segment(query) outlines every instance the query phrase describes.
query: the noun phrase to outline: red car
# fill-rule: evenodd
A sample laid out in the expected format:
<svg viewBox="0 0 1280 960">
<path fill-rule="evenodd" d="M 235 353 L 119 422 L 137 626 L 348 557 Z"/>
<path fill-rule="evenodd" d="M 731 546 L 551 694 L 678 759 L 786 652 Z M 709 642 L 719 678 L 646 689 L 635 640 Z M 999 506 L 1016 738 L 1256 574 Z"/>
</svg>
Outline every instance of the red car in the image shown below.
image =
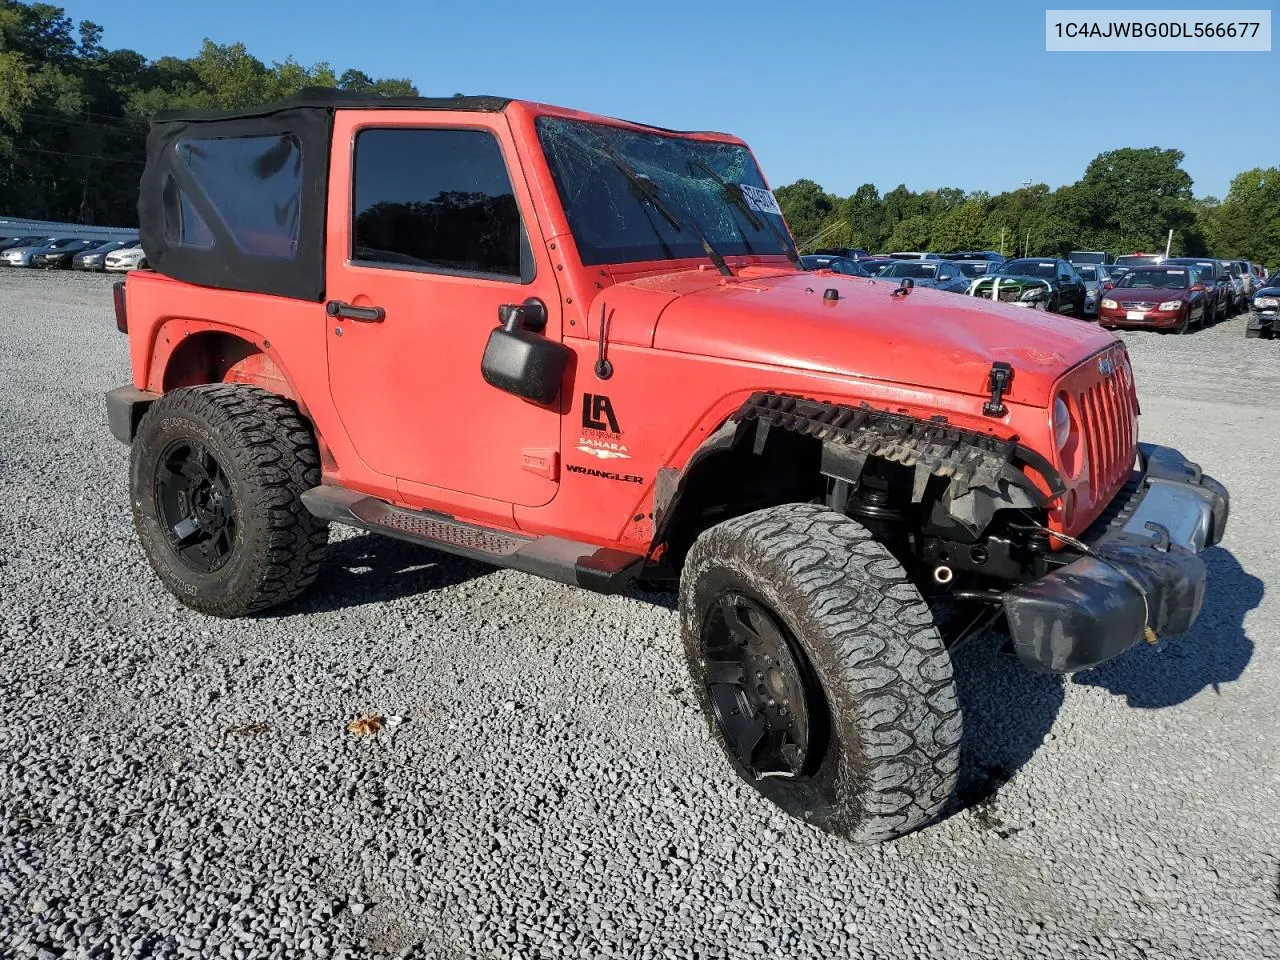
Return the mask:
<svg viewBox="0 0 1280 960">
<path fill-rule="evenodd" d="M 1099 324 L 1108 330 L 1119 327 L 1154 328 L 1186 333 L 1194 325 L 1203 326 L 1207 317 L 1208 299 L 1207 289 L 1199 280 L 1198 272 L 1190 266 L 1151 265 L 1130 269 L 1117 280 L 1116 284 L 1101 301 L 1099 312 Z"/>
</svg>

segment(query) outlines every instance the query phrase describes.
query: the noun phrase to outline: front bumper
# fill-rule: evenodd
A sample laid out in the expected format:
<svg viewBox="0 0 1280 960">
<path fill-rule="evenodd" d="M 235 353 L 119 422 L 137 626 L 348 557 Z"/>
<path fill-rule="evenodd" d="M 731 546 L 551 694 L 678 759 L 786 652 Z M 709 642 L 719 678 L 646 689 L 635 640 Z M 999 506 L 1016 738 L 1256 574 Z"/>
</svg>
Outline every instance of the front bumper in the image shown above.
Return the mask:
<svg viewBox="0 0 1280 960">
<path fill-rule="evenodd" d="M 1198 552 L 1221 541 L 1230 512 L 1227 488 L 1171 448 L 1141 444 L 1135 474 L 1100 519 L 1080 538 L 1091 551 L 1035 581 L 1003 594 L 1003 603 L 1015 651 L 1026 665 L 1037 670 L 1065 673 L 1090 668 L 1119 654 L 1142 639 L 1185 632 L 1196 619 L 1203 601 L 1206 573 Z"/>
<path fill-rule="evenodd" d="M 1247 329 L 1252 331 L 1277 330 L 1277 322 L 1280 318 L 1280 310 L 1273 308 L 1260 309 L 1255 307 L 1247 320 Z"/>
<path fill-rule="evenodd" d="M 1122 306 L 1116 309 L 1102 307 L 1099 312 L 1099 323 L 1105 328 L 1176 328 L 1182 320 L 1183 310 L 1165 311 L 1154 310 L 1140 311 L 1131 311 Z M 1130 312 L 1144 314 L 1140 317 L 1129 317 Z"/>
</svg>

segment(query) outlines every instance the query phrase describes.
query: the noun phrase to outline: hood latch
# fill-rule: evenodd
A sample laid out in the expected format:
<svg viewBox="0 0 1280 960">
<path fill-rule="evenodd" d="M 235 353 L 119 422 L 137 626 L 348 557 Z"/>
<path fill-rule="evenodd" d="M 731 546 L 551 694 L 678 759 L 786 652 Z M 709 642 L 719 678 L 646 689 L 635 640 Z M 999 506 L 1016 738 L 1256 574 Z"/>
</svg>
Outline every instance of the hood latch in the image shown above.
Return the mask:
<svg viewBox="0 0 1280 960">
<path fill-rule="evenodd" d="M 1001 417 L 1007 413 L 1007 407 L 1003 401 L 1003 397 L 1011 385 L 1015 372 L 1009 363 L 994 361 L 988 375 L 987 389 L 991 392 L 990 400 L 984 403 L 983 408 L 984 415 L 992 417 Z"/>
</svg>

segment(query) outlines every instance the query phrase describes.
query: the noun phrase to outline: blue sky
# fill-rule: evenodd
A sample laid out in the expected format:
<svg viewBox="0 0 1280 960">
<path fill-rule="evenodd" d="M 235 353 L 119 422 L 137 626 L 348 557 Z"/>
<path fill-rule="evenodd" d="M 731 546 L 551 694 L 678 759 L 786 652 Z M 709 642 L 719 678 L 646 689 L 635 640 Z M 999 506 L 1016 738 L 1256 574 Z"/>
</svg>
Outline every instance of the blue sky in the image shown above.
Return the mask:
<svg viewBox="0 0 1280 960">
<path fill-rule="evenodd" d="M 789 5 L 741 0 L 737 3 L 492 0 L 482 3 L 386 0 L 355 4 L 333 0 L 218 0 L 207 5 L 78 2 L 63 3 L 69 16 L 102 24 L 108 47 L 130 47 L 150 57 L 195 54 L 204 36 L 223 43 L 242 41 L 262 60 L 329 61 L 338 71 L 355 66 L 374 76 L 408 76 L 424 94 L 487 93 L 538 100 L 669 127 L 726 130 L 749 141 L 774 187 L 806 177 L 843 196 L 868 181 L 887 191 L 903 181 L 915 191 L 949 186 L 997 192 L 1018 187 L 1025 178 L 1055 187 L 1078 179 L 1090 159 L 1107 148 L 1154 145 L 1181 149 L 1197 195 L 1222 195 L 1240 170 L 1280 163 L 1280 135 L 1271 121 L 1280 102 L 1280 53 L 1049 53 L 1044 50 L 1044 4 L 1017 2 L 853 2 Z M 1110 8 L 1211 8 L 1216 5 L 1117 1 Z"/>
</svg>

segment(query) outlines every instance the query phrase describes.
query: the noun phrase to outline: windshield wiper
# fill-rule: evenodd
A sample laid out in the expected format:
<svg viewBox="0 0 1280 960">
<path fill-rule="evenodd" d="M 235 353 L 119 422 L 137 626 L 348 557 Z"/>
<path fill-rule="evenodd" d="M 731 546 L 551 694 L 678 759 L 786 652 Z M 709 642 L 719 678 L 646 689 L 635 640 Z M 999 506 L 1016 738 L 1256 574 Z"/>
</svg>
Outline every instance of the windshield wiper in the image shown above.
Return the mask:
<svg viewBox="0 0 1280 960">
<path fill-rule="evenodd" d="M 636 173 L 609 145 L 601 145 L 601 149 L 614 165 L 624 176 L 639 199 L 652 205 L 665 220 L 679 233 L 684 229 L 682 223 L 659 196 L 658 186 L 649 178 Z M 728 276 L 734 275 L 724 259 L 714 247 L 693 216 L 689 213 L 690 227 L 697 236 L 705 252 L 721 274 Z"/>
<path fill-rule="evenodd" d="M 741 184 L 729 182 L 719 175 L 701 160 L 694 160 L 693 164 L 705 171 L 724 191 L 727 199 L 745 215 L 753 228 L 758 231 L 762 229 L 762 223 L 747 201 Z M 793 245 L 787 241 L 775 224 L 765 216 L 764 223 L 778 242 L 790 261 L 797 266 L 801 266 L 801 261 Z"/>
</svg>

